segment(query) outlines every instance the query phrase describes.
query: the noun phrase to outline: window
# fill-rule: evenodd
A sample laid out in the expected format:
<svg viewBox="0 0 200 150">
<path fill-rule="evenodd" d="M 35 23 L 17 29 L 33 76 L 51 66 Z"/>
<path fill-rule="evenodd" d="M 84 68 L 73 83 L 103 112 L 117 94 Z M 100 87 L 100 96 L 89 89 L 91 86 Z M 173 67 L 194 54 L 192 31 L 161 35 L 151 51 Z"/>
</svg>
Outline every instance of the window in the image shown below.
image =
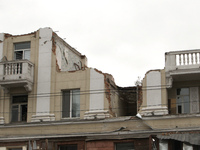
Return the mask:
<svg viewBox="0 0 200 150">
<path fill-rule="evenodd" d="M 60 147 L 59 145 L 59 150 L 77 150 L 77 145 L 61 145 Z"/>
<path fill-rule="evenodd" d="M 12 111 L 11 122 L 14 122 L 27 121 L 27 106 L 28 96 L 26 95 L 22 95 L 24 96 L 13 96 L 12 101 Z"/>
<path fill-rule="evenodd" d="M 115 150 L 134 150 L 134 144 L 132 143 L 116 143 L 115 146 Z"/>
<path fill-rule="evenodd" d="M 74 90 L 67 90 L 63 91 L 62 97 L 63 95 L 62 106 L 62 118 L 73 117 L 80 117 L 80 90 L 78 89 Z"/>
<path fill-rule="evenodd" d="M 190 113 L 190 101 L 189 92 L 189 88 L 181 88 L 177 89 L 177 100 L 176 109 L 178 114 L 186 113 Z"/>
<path fill-rule="evenodd" d="M 25 59 L 30 60 L 30 42 L 25 42 L 21 43 L 15 43 L 14 46 L 14 59 L 17 60 Z"/>
<path fill-rule="evenodd" d="M 22 150 L 22 148 L 9 148 L 9 150 Z"/>
<path fill-rule="evenodd" d="M 168 100 L 169 113 L 172 114 L 177 114 L 194 113 L 199 113 L 199 87 L 190 87 L 186 88 L 178 88 L 173 92 L 171 92 L 171 99 Z M 175 94 L 172 93 L 176 92 L 175 93 Z M 176 96 L 173 96 L 174 95 Z"/>
</svg>

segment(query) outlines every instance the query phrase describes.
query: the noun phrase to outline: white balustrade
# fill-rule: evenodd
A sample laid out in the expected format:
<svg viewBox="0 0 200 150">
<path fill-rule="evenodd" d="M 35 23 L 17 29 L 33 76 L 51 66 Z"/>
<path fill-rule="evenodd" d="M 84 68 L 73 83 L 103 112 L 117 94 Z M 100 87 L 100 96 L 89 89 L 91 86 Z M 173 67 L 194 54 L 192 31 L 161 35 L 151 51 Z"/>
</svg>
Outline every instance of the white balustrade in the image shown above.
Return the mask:
<svg viewBox="0 0 200 150">
<path fill-rule="evenodd" d="M 11 61 L 4 61 L 0 62 L 0 85 L 5 88 L 9 87 L 13 87 L 24 86 L 27 91 L 31 91 L 32 90 L 32 86 L 34 77 L 34 64 L 31 62 L 27 60 L 15 60 Z"/>
<path fill-rule="evenodd" d="M 178 54 L 176 54 L 176 66 L 189 65 L 193 65 L 200 64 L 200 52 L 193 52 L 189 53 L 189 50 L 186 54 L 186 52 L 181 53 L 181 52 Z"/>
<path fill-rule="evenodd" d="M 179 71 L 179 74 L 181 69 L 184 73 L 186 73 L 185 71 L 189 69 L 193 69 L 194 72 L 198 72 L 200 67 L 200 50 L 196 49 L 198 50 L 193 50 L 177 51 L 173 51 L 165 53 L 165 71 L 168 72 L 180 70 Z M 178 75 L 178 72 L 176 72 L 177 73 Z M 197 70 L 194 70 L 195 69 Z"/>
<path fill-rule="evenodd" d="M 11 75 L 22 74 L 22 68 L 23 70 L 22 66 L 22 62 L 18 63 L 5 63 L 4 66 L 4 75 Z"/>
<path fill-rule="evenodd" d="M 32 63 L 29 61 L 25 60 L 22 60 L 18 61 L 10 61 L 0 62 L 0 76 L 8 76 L 23 75 L 33 76 L 33 67 L 34 67 Z"/>
</svg>

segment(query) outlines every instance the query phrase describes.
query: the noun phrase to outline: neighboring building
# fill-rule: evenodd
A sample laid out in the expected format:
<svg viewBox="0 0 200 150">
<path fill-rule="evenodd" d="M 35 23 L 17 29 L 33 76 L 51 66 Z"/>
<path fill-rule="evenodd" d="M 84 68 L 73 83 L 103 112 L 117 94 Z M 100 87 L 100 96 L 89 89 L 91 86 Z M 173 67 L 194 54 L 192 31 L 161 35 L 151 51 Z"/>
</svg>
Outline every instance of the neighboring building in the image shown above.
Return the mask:
<svg viewBox="0 0 200 150">
<path fill-rule="evenodd" d="M 200 50 L 189 50 L 185 51 L 179 51 L 169 52 L 165 54 L 165 68 L 160 70 L 151 70 L 147 72 L 143 80 L 143 101 L 139 112 L 142 116 L 143 121 L 147 124 L 153 128 L 151 129 L 160 133 L 155 134 L 155 138 L 157 138 L 157 148 L 159 144 L 161 149 L 167 149 L 171 150 L 178 149 L 195 149 L 193 150 L 200 149 Z"/>
<path fill-rule="evenodd" d="M 106 147 L 122 149 L 122 147 L 133 148 L 141 145 L 143 138 L 138 139 L 131 139 L 133 132 L 149 128 L 136 118 L 126 117 L 127 115 L 132 116 L 136 115 L 138 92 L 136 87 L 121 88 L 115 85 L 113 77 L 109 74 L 103 73 L 95 69 L 87 67 L 87 58 L 68 44 L 49 28 L 42 28 L 32 33 L 21 35 L 0 34 L 0 121 L 0 150 L 45 149 L 76 150 L 93 149 L 96 147 L 102 148 L 102 144 Z M 94 145 L 95 140 L 100 144 Z M 103 139 L 107 140 L 107 145 Z M 125 136 L 119 135 L 120 133 Z M 127 142 L 127 136 L 129 139 Z"/>
</svg>

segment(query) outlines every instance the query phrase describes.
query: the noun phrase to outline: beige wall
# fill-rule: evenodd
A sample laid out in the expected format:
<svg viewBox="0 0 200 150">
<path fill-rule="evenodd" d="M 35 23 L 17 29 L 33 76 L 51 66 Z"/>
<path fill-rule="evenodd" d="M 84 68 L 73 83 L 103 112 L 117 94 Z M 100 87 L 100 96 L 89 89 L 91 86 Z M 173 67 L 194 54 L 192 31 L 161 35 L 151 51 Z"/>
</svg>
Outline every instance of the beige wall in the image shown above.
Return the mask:
<svg viewBox="0 0 200 150">
<path fill-rule="evenodd" d="M 36 85 L 37 78 L 37 77 L 38 76 L 34 75 L 34 81 L 33 88 L 31 92 L 27 92 L 23 86 L 20 86 L 15 88 L 7 89 L 9 90 L 8 93 L 2 89 L 1 92 L 1 96 L 5 97 L 1 100 L 1 109 L 3 106 L 3 115 L 5 122 L 5 123 L 9 123 L 11 118 L 10 114 L 11 108 L 11 100 L 13 95 L 17 95 L 28 94 L 30 98 L 29 97 L 28 104 L 28 112 L 27 121 L 30 122 L 31 120 L 32 113 L 35 112 L 36 98 L 33 97 L 33 96 L 36 92 L 37 83 Z M 38 58 L 38 40 L 39 38 L 38 33 L 33 33 L 31 34 L 19 36 L 10 36 L 4 39 L 4 45 L 3 56 L 6 56 L 8 60 L 9 61 L 14 59 L 14 44 L 20 42 L 24 42 L 31 41 L 31 54 L 30 61 L 33 62 L 34 65 L 37 66 Z M 34 73 L 37 74 L 37 67 L 35 67 Z"/>
<path fill-rule="evenodd" d="M 180 116 L 174 115 L 158 117 L 154 117 L 148 118 L 147 117 L 143 118 L 144 122 L 149 125 L 154 129 L 186 129 L 198 128 L 200 125 L 200 118 L 199 114 L 193 115 L 187 114 L 189 115 L 184 115 Z"/>
<path fill-rule="evenodd" d="M 104 121 L 88 121 L 70 122 L 52 123 L 51 125 L 47 123 L 34 124 L 22 125 L 12 125 L 5 127 L 0 127 L 0 135 L 3 136 L 25 136 L 44 135 L 55 135 L 72 134 L 77 133 L 75 134 L 83 135 L 83 133 L 92 133 L 97 132 L 95 133 L 111 132 L 116 133 L 113 131 L 117 131 L 120 127 L 126 127 L 126 130 L 134 131 L 138 131 L 149 130 L 149 127 L 142 123 L 142 121 L 138 119 L 132 119 L 128 121 L 113 119 L 112 120 Z"/>
</svg>

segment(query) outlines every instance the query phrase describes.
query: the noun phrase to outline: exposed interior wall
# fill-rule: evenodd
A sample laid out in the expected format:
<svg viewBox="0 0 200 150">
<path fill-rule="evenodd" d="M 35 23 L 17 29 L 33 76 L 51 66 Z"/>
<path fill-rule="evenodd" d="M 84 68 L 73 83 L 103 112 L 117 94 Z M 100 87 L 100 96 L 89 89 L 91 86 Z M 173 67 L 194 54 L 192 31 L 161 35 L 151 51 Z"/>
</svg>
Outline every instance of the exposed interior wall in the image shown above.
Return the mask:
<svg viewBox="0 0 200 150">
<path fill-rule="evenodd" d="M 55 52 L 56 52 L 57 65 L 58 65 L 60 71 L 70 71 L 81 70 L 84 64 L 82 64 L 81 57 L 80 53 L 79 55 L 74 52 L 75 50 L 66 43 L 61 39 L 59 38 L 55 35 L 54 36 L 54 40 L 55 44 L 54 42 L 56 48 Z"/>
<path fill-rule="evenodd" d="M 121 105 L 119 105 L 119 111 L 122 113 L 119 115 L 124 116 L 132 116 L 136 115 L 137 111 L 137 102 L 139 98 L 138 92 L 139 94 L 139 88 L 135 87 L 126 87 L 122 88 L 120 87 L 118 88 L 119 92 L 120 101 Z"/>
<path fill-rule="evenodd" d="M 113 117 L 121 116 L 123 114 L 122 111 L 124 110 L 120 109 L 123 107 L 122 104 L 123 103 L 120 98 L 119 95 L 118 87 L 116 85 L 114 81 L 114 79 L 112 75 L 110 74 L 100 72 L 104 75 L 105 92 L 104 107 L 106 108 L 103 108 L 109 110 L 109 114 Z"/>
</svg>

